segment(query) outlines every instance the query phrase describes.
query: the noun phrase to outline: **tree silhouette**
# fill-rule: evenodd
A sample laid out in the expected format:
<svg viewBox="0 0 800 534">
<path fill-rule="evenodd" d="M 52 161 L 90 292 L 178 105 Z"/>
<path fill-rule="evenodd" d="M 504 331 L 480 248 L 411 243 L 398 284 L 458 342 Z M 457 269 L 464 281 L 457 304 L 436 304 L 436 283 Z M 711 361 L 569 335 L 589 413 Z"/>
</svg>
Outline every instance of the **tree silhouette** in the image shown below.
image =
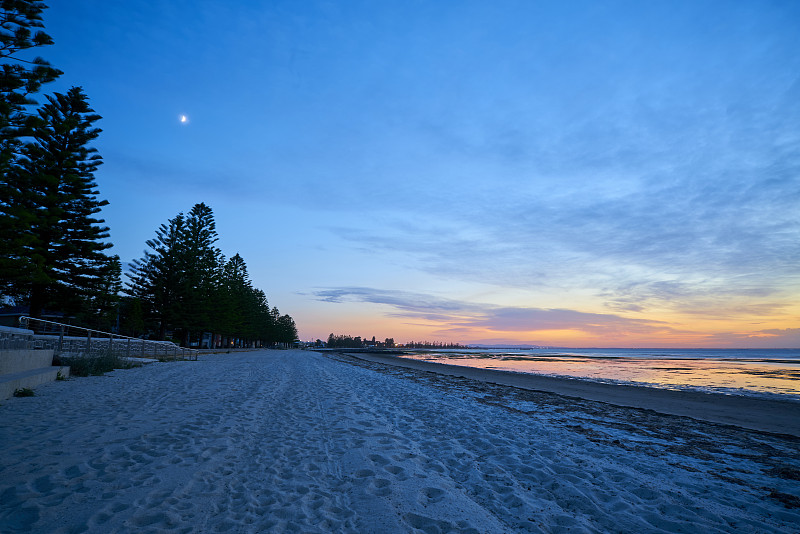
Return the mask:
<svg viewBox="0 0 800 534">
<path fill-rule="evenodd" d="M 186 344 L 193 343 L 203 332 L 222 335 L 226 346 L 259 346 L 277 343 L 291 344 L 297 339 L 297 332 L 293 318 L 281 315 L 277 308 L 271 308 L 263 291 L 252 286 L 246 263 L 239 253 L 226 260 L 215 244 L 218 240 L 212 209 L 203 203 L 194 206 L 187 217 L 182 212 L 157 229 L 155 238 L 146 242 L 149 248 L 141 259 L 135 260 L 131 265 L 126 291 L 131 298 L 124 308 L 134 313 L 140 304 L 144 316 L 155 320 L 158 326 L 158 336 L 163 339 L 169 331 L 181 334 L 181 341 Z M 123 317 L 124 325 L 141 324 L 127 318 Z"/>
<path fill-rule="evenodd" d="M 21 142 L 20 137 L 25 134 L 30 116 L 27 111 L 28 107 L 37 103 L 29 96 L 37 92 L 43 84 L 55 79 L 62 73 L 40 57 L 36 57 L 30 61 L 19 57 L 19 53 L 37 47 L 53 44 L 51 37 L 42 30 L 42 12 L 46 7 L 43 2 L 26 0 L 3 0 L 0 4 L 0 81 L 0 175 L 5 175 L 14 164 Z"/>
<path fill-rule="evenodd" d="M 213 212 L 211 208 L 204 203 L 199 203 L 192 207 L 187 217 L 184 230 L 181 261 L 183 273 L 181 292 L 184 311 L 182 315 L 182 324 L 184 343 L 189 344 L 193 334 L 204 331 L 214 331 L 214 302 L 220 263 L 222 259 L 222 252 L 214 245 L 218 240 Z"/>
<path fill-rule="evenodd" d="M 156 319 L 158 326 L 158 339 L 164 339 L 167 331 L 180 321 L 183 307 L 181 290 L 184 286 L 181 260 L 183 255 L 185 216 L 181 213 L 157 229 L 155 238 L 147 241 L 147 245 L 151 250 L 145 250 L 142 258 L 133 261 L 128 274 L 130 280 L 127 284 L 126 292 L 141 302 L 146 317 Z"/>
<path fill-rule="evenodd" d="M 65 94 L 57 93 L 47 97 L 48 103 L 39 108 L 37 116 L 29 121 L 31 140 L 25 143 L 13 168 L 8 169 L 0 190 L 5 201 L 0 207 L 6 225 L 14 230 L 0 236 L 1 259 L 0 270 L 4 293 L 30 305 L 30 314 L 37 318 L 46 305 L 74 313 L 79 312 L 100 285 L 99 281 L 113 271 L 113 260 L 102 253 L 112 245 L 103 241 L 109 237 L 108 229 L 96 215 L 108 201 L 98 199 L 94 174 L 102 159 L 88 144 L 98 136 L 101 130 L 92 125 L 101 118 L 90 108 L 86 96 L 80 88 L 73 87 Z"/>
</svg>

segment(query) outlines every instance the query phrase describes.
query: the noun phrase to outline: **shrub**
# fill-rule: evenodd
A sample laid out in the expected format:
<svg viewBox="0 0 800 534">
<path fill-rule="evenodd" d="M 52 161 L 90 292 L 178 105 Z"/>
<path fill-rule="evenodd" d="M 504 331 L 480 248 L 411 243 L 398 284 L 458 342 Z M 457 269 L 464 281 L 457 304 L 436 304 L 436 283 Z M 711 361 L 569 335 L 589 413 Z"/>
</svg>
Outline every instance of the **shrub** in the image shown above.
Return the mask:
<svg viewBox="0 0 800 534">
<path fill-rule="evenodd" d="M 124 360 L 112 354 L 107 354 L 100 356 L 90 356 L 66 357 L 60 358 L 59 364 L 70 366 L 71 375 L 80 377 L 91 376 L 99 376 L 115 369 L 124 369 L 139 366 L 130 362 Z"/>
<path fill-rule="evenodd" d="M 14 396 L 17 397 L 30 397 L 35 395 L 34 391 L 30 388 L 19 388 L 21 389 L 16 389 L 14 392 Z"/>
</svg>

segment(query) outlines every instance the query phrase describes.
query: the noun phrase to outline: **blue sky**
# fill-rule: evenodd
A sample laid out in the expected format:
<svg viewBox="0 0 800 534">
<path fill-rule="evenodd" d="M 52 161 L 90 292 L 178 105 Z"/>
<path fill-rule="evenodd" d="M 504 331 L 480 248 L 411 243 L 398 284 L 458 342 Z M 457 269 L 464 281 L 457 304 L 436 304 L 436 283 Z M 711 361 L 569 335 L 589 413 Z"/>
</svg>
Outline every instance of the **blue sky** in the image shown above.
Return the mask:
<svg viewBox="0 0 800 534">
<path fill-rule="evenodd" d="M 103 120 L 97 146 L 105 161 L 97 176 L 115 251 L 125 262 L 138 257 L 160 223 L 203 200 L 214 208 L 223 252 L 244 256 L 255 285 L 265 290 L 272 304 L 295 317 L 302 339 L 325 338 L 328 333 L 468 342 L 590 346 L 800 346 L 800 33 L 800 4 L 794 2 L 303 1 L 128 1 L 123 3 L 72 0 L 52 3 L 44 21 L 56 44 L 40 54 L 66 72 L 47 92 L 81 84 Z"/>
</svg>

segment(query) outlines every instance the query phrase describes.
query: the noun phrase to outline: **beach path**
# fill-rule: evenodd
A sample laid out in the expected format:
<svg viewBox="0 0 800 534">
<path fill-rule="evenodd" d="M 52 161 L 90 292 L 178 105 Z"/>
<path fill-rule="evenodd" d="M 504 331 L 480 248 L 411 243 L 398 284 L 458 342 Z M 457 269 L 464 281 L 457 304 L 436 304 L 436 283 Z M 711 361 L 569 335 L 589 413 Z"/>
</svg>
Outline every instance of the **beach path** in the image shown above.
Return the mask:
<svg viewBox="0 0 800 534">
<path fill-rule="evenodd" d="M 662 532 L 795 531 L 800 521 L 800 439 L 554 395 L 309 351 L 257 351 L 203 356 L 196 362 L 156 363 L 139 368 L 41 386 L 34 397 L 9 399 L 0 408 L 0 532 L 268 532 Z"/>
</svg>

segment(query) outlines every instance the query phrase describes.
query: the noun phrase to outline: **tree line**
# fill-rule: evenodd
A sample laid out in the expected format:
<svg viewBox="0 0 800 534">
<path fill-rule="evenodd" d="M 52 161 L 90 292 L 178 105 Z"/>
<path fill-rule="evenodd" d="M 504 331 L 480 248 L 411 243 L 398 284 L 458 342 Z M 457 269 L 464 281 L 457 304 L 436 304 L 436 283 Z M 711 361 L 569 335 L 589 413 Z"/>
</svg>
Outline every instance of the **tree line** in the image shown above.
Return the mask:
<svg viewBox="0 0 800 534">
<path fill-rule="evenodd" d="M 353 337 L 349 335 L 336 335 L 332 333 L 327 337 L 326 348 L 394 348 L 397 346 L 393 338 L 387 338 L 383 341 L 377 341 L 374 335 L 370 341 L 368 338 L 359 336 Z M 420 342 L 411 341 L 402 346 L 405 348 L 426 349 L 463 349 L 468 347 L 455 343 L 433 342 L 424 341 Z M 322 341 L 317 339 L 316 346 L 322 346 Z"/>
<path fill-rule="evenodd" d="M 332 332 L 328 337 L 326 344 L 327 348 L 358 348 L 371 347 L 392 348 L 396 346 L 393 338 L 387 338 L 383 341 L 376 341 L 375 335 L 373 336 L 371 342 L 365 337 L 363 340 L 360 336 L 353 337 L 348 335 L 334 335 Z M 322 340 L 317 340 L 317 345 L 322 346 Z"/>
<path fill-rule="evenodd" d="M 203 203 L 194 206 L 188 214 L 180 213 L 159 227 L 154 238 L 146 242 L 149 249 L 131 265 L 126 291 L 130 298 L 126 303 L 133 308 L 126 314 L 127 320 L 123 327 L 133 332 L 145 326 L 144 318 L 149 319 L 161 340 L 171 331 L 183 345 L 201 345 L 203 333 L 211 334 L 211 344 L 222 346 L 260 346 L 277 344 L 292 345 L 297 339 L 296 325 L 290 315 L 281 315 L 277 307 L 270 308 L 266 295 L 262 290 L 252 286 L 245 261 L 238 253 L 227 259 L 215 245 L 218 239 L 212 208 Z"/>
<path fill-rule="evenodd" d="M 94 125 L 101 117 L 89 105 L 88 97 L 80 87 L 46 96 L 42 105 L 32 98 L 42 86 L 64 74 L 40 57 L 28 59 L 33 49 L 54 43 L 43 29 L 42 14 L 47 5 L 33 0 L 0 1 L 0 228 L 0 305 L 28 305 L 30 316 L 39 317 L 47 310 L 61 312 L 66 319 L 81 326 L 161 339 L 177 335 L 182 343 L 196 343 L 204 331 L 227 343 L 250 344 L 293 343 L 298 335 L 292 318 L 269 307 L 265 294 L 251 285 L 244 260 L 237 254 L 226 260 L 214 245 L 217 239 L 211 208 L 202 203 L 194 206 L 188 215 L 180 214 L 158 228 L 143 258 L 133 262 L 124 287 L 120 258 L 109 254 L 109 229 L 97 215 L 108 202 L 100 198 L 94 174 L 103 161 L 91 144 L 102 131 Z"/>
<path fill-rule="evenodd" d="M 405 344 L 405 348 L 426 349 L 465 349 L 469 347 L 456 343 L 434 342 L 424 341 L 418 342 L 414 341 L 410 341 Z"/>
</svg>

